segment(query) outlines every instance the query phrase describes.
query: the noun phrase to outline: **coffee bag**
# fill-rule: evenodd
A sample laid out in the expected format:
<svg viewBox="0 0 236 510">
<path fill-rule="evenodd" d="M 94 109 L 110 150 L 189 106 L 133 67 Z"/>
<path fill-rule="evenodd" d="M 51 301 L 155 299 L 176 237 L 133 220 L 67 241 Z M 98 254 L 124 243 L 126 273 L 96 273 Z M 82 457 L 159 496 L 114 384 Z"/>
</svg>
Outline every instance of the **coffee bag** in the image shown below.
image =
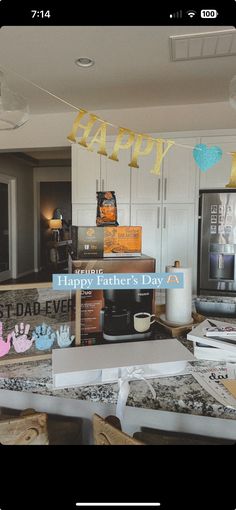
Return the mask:
<svg viewBox="0 0 236 510">
<path fill-rule="evenodd" d="M 96 226 L 107 226 L 111 225 L 116 226 L 118 225 L 117 218 L 117 208 L 115 192 L 113 191 L 98 191 L 97 194 L 97 211 Z"/>
</svg>

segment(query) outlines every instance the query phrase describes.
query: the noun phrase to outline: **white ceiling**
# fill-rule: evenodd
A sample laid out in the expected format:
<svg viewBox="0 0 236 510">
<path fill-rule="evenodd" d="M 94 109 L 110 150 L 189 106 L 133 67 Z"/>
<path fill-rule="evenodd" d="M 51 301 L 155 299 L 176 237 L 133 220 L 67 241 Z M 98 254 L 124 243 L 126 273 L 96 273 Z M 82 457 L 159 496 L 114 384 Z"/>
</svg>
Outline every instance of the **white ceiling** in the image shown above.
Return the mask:
<svg viewBox="0 0 236 510">
<path fill-rule="evenodd" d="M 65 147 L 61 148 L 53 149 L 44 150 L 46 149 L 38 150 L 30 150 L 24 151 L 24 155 L 25 154 L 30 157 L 37 160 L 56 160 L 71 159 L 71 147 Z"/>
<path fill-rule="evenodd" d="M 147 106 L 170 105 L 227 101 L 229 81 L 236 73 L 236 56 L 219 57 L 190 61 L 171 62 L 169 50 L 169 36 L 230 29 L 234 27 L 168 27 L 116 26 L 62 27 L 30 26 L 28 27 L 1 27 L 0 32 L 0 67 L 5 66 L 31 80 L 76 106 L 92 110 L 142 107 Z M 32 113 L 72 111 L 70 107 L 63 104 L 17 77 L 11 71 L 6 73 L 9 86 L 27 98 Z M 95 66 L 89 69 L 80 69 L 73 63 L 79 56 L 87 56 L 95 59 Z"/>
</svg>

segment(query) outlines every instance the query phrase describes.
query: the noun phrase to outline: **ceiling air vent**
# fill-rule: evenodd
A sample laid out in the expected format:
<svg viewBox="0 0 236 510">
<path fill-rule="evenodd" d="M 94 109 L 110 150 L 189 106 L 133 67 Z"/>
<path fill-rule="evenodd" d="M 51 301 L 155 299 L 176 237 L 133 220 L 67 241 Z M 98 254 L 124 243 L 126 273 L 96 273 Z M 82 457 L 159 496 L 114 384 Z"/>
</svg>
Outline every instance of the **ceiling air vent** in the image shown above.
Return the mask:
<svg viewBox="0 0 236 510">
<path fill-rule="evenodd" d="M 170 41 L 170 55 L 171 61 L 192 60 L 236 55 L 236 29 L 229 30 L 215 31 L 202 33 L 182 35 L 172 36 L 169 37 Z"/>
</svg>

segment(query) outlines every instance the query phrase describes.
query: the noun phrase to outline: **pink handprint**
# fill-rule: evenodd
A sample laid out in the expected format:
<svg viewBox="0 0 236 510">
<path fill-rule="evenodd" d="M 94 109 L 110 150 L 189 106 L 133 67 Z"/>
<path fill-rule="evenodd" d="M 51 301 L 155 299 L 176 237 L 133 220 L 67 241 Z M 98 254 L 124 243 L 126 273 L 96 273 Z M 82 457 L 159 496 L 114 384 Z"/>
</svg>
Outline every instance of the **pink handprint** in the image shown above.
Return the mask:
<svg viewBox="0 0 236 510">
<path fill-rule="evenodd" d="M 10 342 L 11 338 L 11 334 L 8 334 L 6 343 L 3 339 L 3 331 L 2 322 L 0 322 L 0 357 L 2 357 L 8 353 L 10 349 L 11 346 Z"/>
<path fill-rule="evenodd" d="M 17 353 L 21 353 L 26 351 L 29 350 L 32 345 L 33 341 L 33 339 L 30 340 L 28 337 L 30 326 L 29 324 L 24 325 L 24 323 L 20 323 L 19 327 L 16 323 L 14 330 L 11 332 L 11 336 L 14 348 Z"/>
</svg>

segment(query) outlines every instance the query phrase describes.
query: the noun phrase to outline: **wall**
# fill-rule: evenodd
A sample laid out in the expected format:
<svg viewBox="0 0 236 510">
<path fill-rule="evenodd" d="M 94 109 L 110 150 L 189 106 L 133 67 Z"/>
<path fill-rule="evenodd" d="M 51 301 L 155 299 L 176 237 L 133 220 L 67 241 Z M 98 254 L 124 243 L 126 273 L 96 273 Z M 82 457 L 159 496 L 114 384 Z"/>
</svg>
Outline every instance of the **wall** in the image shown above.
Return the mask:
<svg viewBox="0 0 236 510">
<path fill-rule="evenodd" d="M 18 263 L 17 272 L 18 276 L 25 273 L 33 271 L 34 265 L 34 252 L 33 235 L 32 235 L 34 226 L 33 223 L 33 169 L 29 164 L 20 160 L 12 155 L 6 155 L 0 154 L 0 173 L 6 175 L 16 177 L 17 209 L 17 230 L 18 234 L 17 239 L 17 255 Z"/>
<path fill-rule="evenodd" d="M 154 132 L 158 133 L 199 130 L 235 129 L 236 117 L 236 111 L 231 108 L 228 102 L 220 102 L 216 103 L 212 103 L 181 105 L 115 110 L 103 110 L 94 112 L 110 122 L 142 132 Z M 56 148 L 61 146 L 70 145 L 67 138 L 77 113 L 76 111 L 66 113 L 54 114 L 31 115 L 30 120 L 20 128 L 16 130 L 0 132 L 0 142 L 1 150 L 46 147 Z"/>
<path fill-rule="evenodd" d="M 34 210 L 34 269 L 37 273 L 41 268 L 40 259 L 40 207 L 40 183 L 62 182 L 66 182 L 71 181 L 71 167 L 49 166 L 45 167 L 34 167 L 34 201 L 35 205 Z M 51 215 L 51 208 L 48 212 L 49 216 Z M 57 203 L 56 207 L 61 207 Z"/>
</svg>

